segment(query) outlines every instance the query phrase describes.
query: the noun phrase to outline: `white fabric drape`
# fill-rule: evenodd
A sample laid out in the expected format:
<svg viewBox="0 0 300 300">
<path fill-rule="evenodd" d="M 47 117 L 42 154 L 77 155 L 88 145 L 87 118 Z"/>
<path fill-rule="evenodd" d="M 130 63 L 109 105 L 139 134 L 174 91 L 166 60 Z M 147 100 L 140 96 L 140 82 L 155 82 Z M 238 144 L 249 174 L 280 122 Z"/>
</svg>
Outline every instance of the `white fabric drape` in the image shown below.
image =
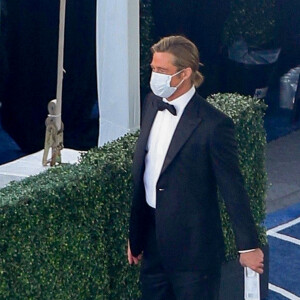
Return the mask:
<svg viewBox="0 0 300 300">
<path fill-rule="evenodd" d="M 140 116 L 139 67 L 139 0 L 97 0 L 97 70 L 100 123 L 98 146 L 101 146 L 107 142 L 111 141 L 129 132 L 135 131 L 139 128 Z"/>
</svg>

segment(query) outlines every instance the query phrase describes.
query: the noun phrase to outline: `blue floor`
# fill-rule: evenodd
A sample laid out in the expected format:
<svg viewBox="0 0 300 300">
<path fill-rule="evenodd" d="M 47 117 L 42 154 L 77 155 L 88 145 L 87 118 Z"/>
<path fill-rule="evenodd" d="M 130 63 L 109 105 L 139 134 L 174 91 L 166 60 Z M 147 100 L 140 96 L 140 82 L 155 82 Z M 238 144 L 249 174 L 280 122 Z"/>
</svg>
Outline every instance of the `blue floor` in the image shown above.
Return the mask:
<svg viewBox="0 0 300 300">
<path fill-rule="evenodd" d="M 268 236 L 268 240 L 270 248 L 270 269 L 269 282 L 273 285 L 282 289 L 292 294 L 295 298 L 289 298 L 288 295 L 284 296 L 274 291 L 270 291 L 269 294 L 268 300 L 273 300 L 300 299 L 300 226 L 300 222 L 290 227 L 277 232 L 298 240 L 298 244 L 278 238 L 272 236 Z M 280 210 L 268 215 L 265 222 L 267 229 L 273 229 L 278 226 L 299 218 L 300 216 L 300 202 L 298 204 L 291 206 L 286 209 Z"/>
<path fill-rule="evenodd" d="M 284 230 L 283 230 L 279 232 L 288 236 L 293 237 L 300 240 L 300 223 L 296 225 L 294 225 L 294 226 Z M 299 268 L 300 270 L 300 267 Z"/>
<path fill-rule="evenodd" d="M 264 224 L 267 229 L 271 229 L 281 224 L 284 224 L 299 217 L 300 217 L 300 203 L 298 203 L 284 209 L 268 214 L 264 223 Z"/>
<path fill-rule="evenodd" d="M 270 273 L 269 282 L 279 287 L 283 288 L 291 293 L 300 297 L 300 246 L 295 244 L 272 237 L 268 238 L 270 249 Z"/>
<path fill-rule="evenodd" d="M 267 300 L 286 300 L 289 299 L 279 294 L 272 291 L 270 291 L 269 294 L 269 296 Z"/>
</svg>

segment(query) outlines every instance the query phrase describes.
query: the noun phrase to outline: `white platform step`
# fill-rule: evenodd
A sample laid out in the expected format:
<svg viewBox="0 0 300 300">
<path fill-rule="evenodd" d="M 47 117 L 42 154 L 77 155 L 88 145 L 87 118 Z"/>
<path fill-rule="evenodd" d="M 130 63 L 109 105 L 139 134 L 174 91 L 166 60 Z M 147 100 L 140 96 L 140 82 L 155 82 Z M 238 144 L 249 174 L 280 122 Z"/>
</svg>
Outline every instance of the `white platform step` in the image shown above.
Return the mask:
<svg viewBox="0 0 300 300">
<path fill-rule="evenodd" d="M 6 164 L 0 165 L 0 188 L 5 187 L 9 182 L 14 181 L 18 181 L 30 176 L 38 174 L 50 168 L 49 166 L 43 166 L 42 164 L 43 150 L 39 151 L 39 152 L 26 156 L 14 161 L 10 162 Z M 79 151 L 71 149 L 62 149 L 62 163 L 77 163 L 81 154 L 84 151 Z"/>
</svg>

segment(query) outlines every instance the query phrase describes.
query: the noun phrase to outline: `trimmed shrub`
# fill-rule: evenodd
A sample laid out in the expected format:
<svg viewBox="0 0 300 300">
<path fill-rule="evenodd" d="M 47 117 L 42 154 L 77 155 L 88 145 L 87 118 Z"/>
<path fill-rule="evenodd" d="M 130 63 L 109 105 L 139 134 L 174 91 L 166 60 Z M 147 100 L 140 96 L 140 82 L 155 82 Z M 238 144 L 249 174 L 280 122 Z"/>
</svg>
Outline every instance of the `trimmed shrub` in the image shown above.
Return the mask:
<svg viewBox="0 0 300 300">
<path fill-rule="evenodd" d="M 267 107 L 262 100 L 253 98 L 249 96 L 244 96 L 237 94 L 218 94 L 208 97 L 207 101 L 209 102 L 232 118 L 235 124 L 235 132 L 238 145 L 238 150 L 240 166 L 245 182 L 245 187 L 249 196 L 252 212 L 259 235 L 261 244 L 265 245 L 267 240 L 265 230 L 262 224 L 265 218 L 265 200 L 267 188 L 267 175 L 265 169 L 265 155 L 266 135 L 263 124 L 263 119 L 264 113 Z M 220 196 L 221 215 L 223 226 L 223 231 L 226 248 L 226 259 L 229 260 L 235 258 L 237 254 L 233 233 L 227 212 L 223 201 Z"/>
<path fill-rule="evenodd" d="M 1 233 L 0 244 L 1 257 L 0 264 L 0 299 L 106 299 L 109 289 L 109 279 L 107 270 L 108 262 L 108 257 L 104 248 L 106 219 L 108 215 L 105 211 L 105 204 L 98 194 L 93 194 L 97 187 L 89 168 L 85 165 L 73 166 L 66 165 L 54 168 L 45 173 L 12 184 L 0 192 L 2 206 L 0 212 Z"/>
<path fill-rule="evenodd" d="M 138 283 L 138 268 L 128 265 L 126 254 L 128 231 L 128 223 L 132 191 L 131 165 L 137 134 L 129 134 L 100 148 L 95 148 L 83 155 L 78 165 L 64 165 L 53 168 L 44 173 L 18 182 L 14 182 L 0 191 L 0 249 L 1 253 L 0 266 L 0 298 L 6 299 L 136 299 L 140 295 Z M 251 206 L 262 244 L 266 243 L 265 230 L 261 224 L 265 215 L 264 199 L 266 187 L 266 175 L 264 169 L 264 157 L 265 135 L 262 124 L 264 104 L 249 97 L 228 94 L 210 96 L 209 101 L 233 118 L 236 128 L 241 167 L 251 201 Z M 227 260 L 236 257 L 234 239 L 226 213 L 222 206 L 222 217 L 226 248 Z"/>
</svg>

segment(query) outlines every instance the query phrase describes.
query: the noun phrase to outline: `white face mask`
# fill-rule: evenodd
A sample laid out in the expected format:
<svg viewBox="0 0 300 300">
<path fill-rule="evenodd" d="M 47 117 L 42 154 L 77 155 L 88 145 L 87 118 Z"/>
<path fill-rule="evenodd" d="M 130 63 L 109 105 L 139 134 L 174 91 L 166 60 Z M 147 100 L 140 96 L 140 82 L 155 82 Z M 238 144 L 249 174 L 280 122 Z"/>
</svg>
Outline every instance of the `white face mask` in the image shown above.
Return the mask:
<svg viewBox="0 0 300 300">
<path fill-rule="evenodd" d="M 184 79 L 175 87 L 171 87 L 170 84 L 172 77 L 177 75 L 181 72 L 184 70 L 182 70 L 172 75 L 170 75 L 159 73 L 152 71 L 151 79 L 150 82 L 150 86 L 152 90 L 153 93 L 158 96 L 163 98 L 167 98 L 174 94 L 174 93 L 184 80 Z"/>
</svg>

